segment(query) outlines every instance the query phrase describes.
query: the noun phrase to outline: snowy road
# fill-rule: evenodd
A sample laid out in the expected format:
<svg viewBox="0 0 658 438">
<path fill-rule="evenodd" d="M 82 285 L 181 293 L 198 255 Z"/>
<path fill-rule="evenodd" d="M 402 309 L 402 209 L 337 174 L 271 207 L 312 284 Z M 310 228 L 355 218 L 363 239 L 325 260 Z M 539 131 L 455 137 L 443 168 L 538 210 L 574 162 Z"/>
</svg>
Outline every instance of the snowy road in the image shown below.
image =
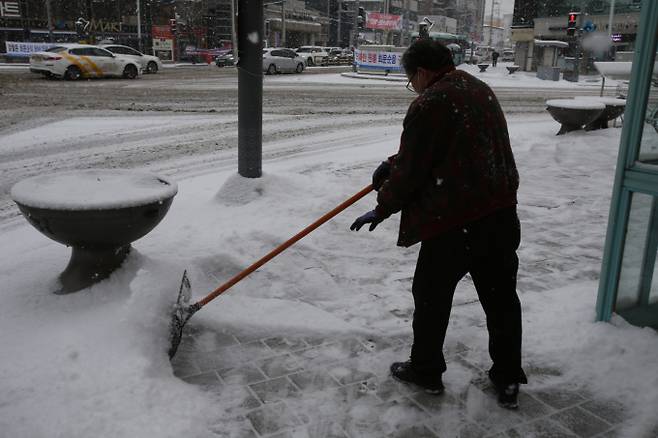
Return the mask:
<svg viewBox="0 0 658 438">
<path fill-rule="evenodd" d="M 145 168 L 175 176 L 199 174 L 236 165 L 237 131 L 237 76 L 234 69 L 218 69 L 212 66 L 181 69 L 166 69 L 158 75 L 145 75 L 134 81 L 116 80 L 96 80 L 77 82 L 50 80 L 19 70 L 0 70 L 0 95 L 4 103 L 0 115 L 0 223 L 16 217 L 20 214 L 8 196 L 9 188 L 20 179 L 47 171 L 99 167 Z M 283 75 L 264 78 L 264 160 L 334 148 L 349 148 L 359 144 L 388 140 L 395 146 L 404 114 L 414 95 L 404 89 L 404 83 L 344 78 L 337 73 L 319 69 L 319 74 Z M 546 98 L 570 97 L 574 89 L 496 87 L 497 95 L 508 114 L 543 113 Z M 597 87 L 585 87 L 577 94 L 597 94 Z M 301 148 L 298 138 L 306 138 Z"/>
</svg>

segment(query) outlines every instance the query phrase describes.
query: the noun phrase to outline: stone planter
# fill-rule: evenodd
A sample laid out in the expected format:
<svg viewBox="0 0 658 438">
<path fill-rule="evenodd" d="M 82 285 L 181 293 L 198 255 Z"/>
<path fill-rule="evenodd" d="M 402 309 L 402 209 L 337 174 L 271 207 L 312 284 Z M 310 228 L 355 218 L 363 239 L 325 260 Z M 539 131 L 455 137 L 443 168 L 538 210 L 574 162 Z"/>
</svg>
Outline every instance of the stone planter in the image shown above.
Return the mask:
<svg viewBox="0 0 658 438">
<path fill-rule="evenodd" d="M 120 266 L 130 251 L 131 243 L 147 234 L 164 218 L 177 191 L 177 185 L 162 177 L 146 173 L 122 170 L 93 170 L 72 171 L 36 176 L 17 183 L 11 190 L 12 197 L 25 217 L 35 228 L 48 237 L 73 249 L 67 268 L 60 274 L 61 288 L 55 293 L 69 293 L 83 289 L 107 277 Z"/>
<path fill-rule="evenodd" d="M 557 99 L 555 100 L 550 100 L 546 102 L 547 110 L 556 121 L 561 124 L 561 128 L 556 135 L 561 135 L 565 133 L 581 129 L 586 125 L 597 119 L 605 109 L 605 104 L 595 101 L 568 99 Z"/>
<path fill-rule="evenodd" d="M 621 116 L 625 110 L 626 100 L 612 97 L 601 96 L 603 97 L 595 96 L 576 96 L 575 100 L 586 100 L 604 103 L 605 107 L 604 111 L 592 122 L 585 126 L 585 130 L 589 130 L 604 129 L 608 128 L 608 123 L 613 120 Z"/>
</svg>

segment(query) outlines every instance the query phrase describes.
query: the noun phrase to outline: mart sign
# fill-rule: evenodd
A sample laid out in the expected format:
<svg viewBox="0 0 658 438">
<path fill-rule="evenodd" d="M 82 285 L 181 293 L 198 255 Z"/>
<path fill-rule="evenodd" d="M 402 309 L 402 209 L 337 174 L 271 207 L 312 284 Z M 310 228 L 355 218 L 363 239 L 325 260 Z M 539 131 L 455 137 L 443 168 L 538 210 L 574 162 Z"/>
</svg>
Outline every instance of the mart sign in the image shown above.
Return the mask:
<svg viewBox="0 0 658 438">
<path fill-rule="evenodd" d="M 18 1 L 0 1 L 0 17 L 13 18 L 19 18 L 21 17 L 19 5 Z"/>
</svg>

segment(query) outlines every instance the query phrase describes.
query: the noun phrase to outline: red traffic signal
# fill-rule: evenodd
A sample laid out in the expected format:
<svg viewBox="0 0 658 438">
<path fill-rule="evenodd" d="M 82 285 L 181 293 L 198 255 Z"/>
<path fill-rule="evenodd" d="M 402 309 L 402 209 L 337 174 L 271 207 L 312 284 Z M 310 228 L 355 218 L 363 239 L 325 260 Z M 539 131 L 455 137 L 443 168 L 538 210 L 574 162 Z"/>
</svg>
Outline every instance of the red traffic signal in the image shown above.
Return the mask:
<svg viewBox="0 0 658 438">
<path fill-rule="evenodd" d="M 576 29 L 577 29 L 578 25 L 577 25 L 579 13 L 575 12 L 570 12 L 568 16 L 567 33 L 567 35 L 574 35 Z"/>
<path fill-rule="evenodd" d="M 570 14 L 569 16 L 568 27 L 571 28 L 576 26 L 576 14 Z"/>
</svg>

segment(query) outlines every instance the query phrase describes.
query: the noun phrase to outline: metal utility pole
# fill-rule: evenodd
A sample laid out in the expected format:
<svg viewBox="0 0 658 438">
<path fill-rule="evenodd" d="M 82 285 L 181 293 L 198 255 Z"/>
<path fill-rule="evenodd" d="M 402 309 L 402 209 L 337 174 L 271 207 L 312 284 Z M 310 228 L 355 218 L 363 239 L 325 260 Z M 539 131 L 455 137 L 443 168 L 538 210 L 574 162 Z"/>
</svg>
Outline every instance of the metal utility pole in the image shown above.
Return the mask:
<svg viewBox="0 0 658 438">
<path fill-rule="evenodd" d="M 141 29 L 141 15 L 140 0 L 136 0 L 136 9 L 137 25 L 138 47 L 138 48 L 141 53 L 143 50 L 142 38 Z"/>
<path fill-rule="evenodd" d="M 238 172 L 241 176 L 249 178 L 257 178 L 262 176 L 262 104 L 263 76 L 262 65 L 263 29 L 263 0 L 240 0 L 238 4 L 238 102 Z"/>
<path fill-rule="evenodd" d="M 338 0 L 337 23 L 337 46 L 341 46 L 342 39 L 341 38 L 341 27 L 342 7 L 342 0 Z"/>
<path fill-rule="evenodd" d="M 491 0 L 491 11 L 489 29 L 489 44 L 488 44 L 491 48 L 492 44 L 492 40 L 493 24 L 493 18 L 494 10 L 495 0 Z"/>
<path fill-rule="evenodd" d="M 405 0 L 404 5 L 404 20 L 403 18 L 404 28 L 401 33 L 400 37 L 402 45 L 410 45 L 410 34 L 409 11 L 409 7 L 410 9 L 409 0 Z"/>
<path fill-rule="evenodd" d="M 46 0 L 47 20 L 48 30 L 48 34 L 49 42 L 53 42 L 53 34 L 52 30 L 53 28 L 53 24 L 51 6 L 51 2 L 50 0 Z"/>
<path fill-rule="evenodd" d="M 612 31 L 614 14 L 615 8 L 615 0 L 611 0 L 610 9 L 609 19 L 608 30 L 608 36 L 611 36 Z"/>
<path fill-rule="evenodd" d="M 327 28 L 326 41 L 326 45 L 329 46 L 331 38 L 330 39 L 331 29 L 331 7 L 330 9 L 331 4 L 331 0 L 327 0 Z"/>
<path fill-rule="evenodd" d="M 235 9 L 235 1 L 237 0 L 230 0 L 231 4 L 230 12 L 231 14 L 231 37 L 232 49 L 235 57 L 236 55 L 237 57 L 238 49 L 236 36 Z"/>
<path fill-rule="evenodd" d="M 359 10 L 359 0 L 356 0 L 355 5 L 354 17 L 353 22 L 353 45 L 356 49 L 358 46 L 359 30 L 358 26 Z"/>
<path fill-rule="evenodd" d="M 389 44 L 389 36 L 390 32 L 387 30 L 385 30 L 383 31 L 384 39 L 383 43 L 385 44 Z M 385 0 L 384 5 L 384 14 L 388 15 L 390 7 L 389 6 L 389 0 Z"/>
<path fill-rule="evenodd" d="M 285 0 L 281 2 L 281 47 L 286 47 L 286 28 L 285 7 Z"/>
</svg>

